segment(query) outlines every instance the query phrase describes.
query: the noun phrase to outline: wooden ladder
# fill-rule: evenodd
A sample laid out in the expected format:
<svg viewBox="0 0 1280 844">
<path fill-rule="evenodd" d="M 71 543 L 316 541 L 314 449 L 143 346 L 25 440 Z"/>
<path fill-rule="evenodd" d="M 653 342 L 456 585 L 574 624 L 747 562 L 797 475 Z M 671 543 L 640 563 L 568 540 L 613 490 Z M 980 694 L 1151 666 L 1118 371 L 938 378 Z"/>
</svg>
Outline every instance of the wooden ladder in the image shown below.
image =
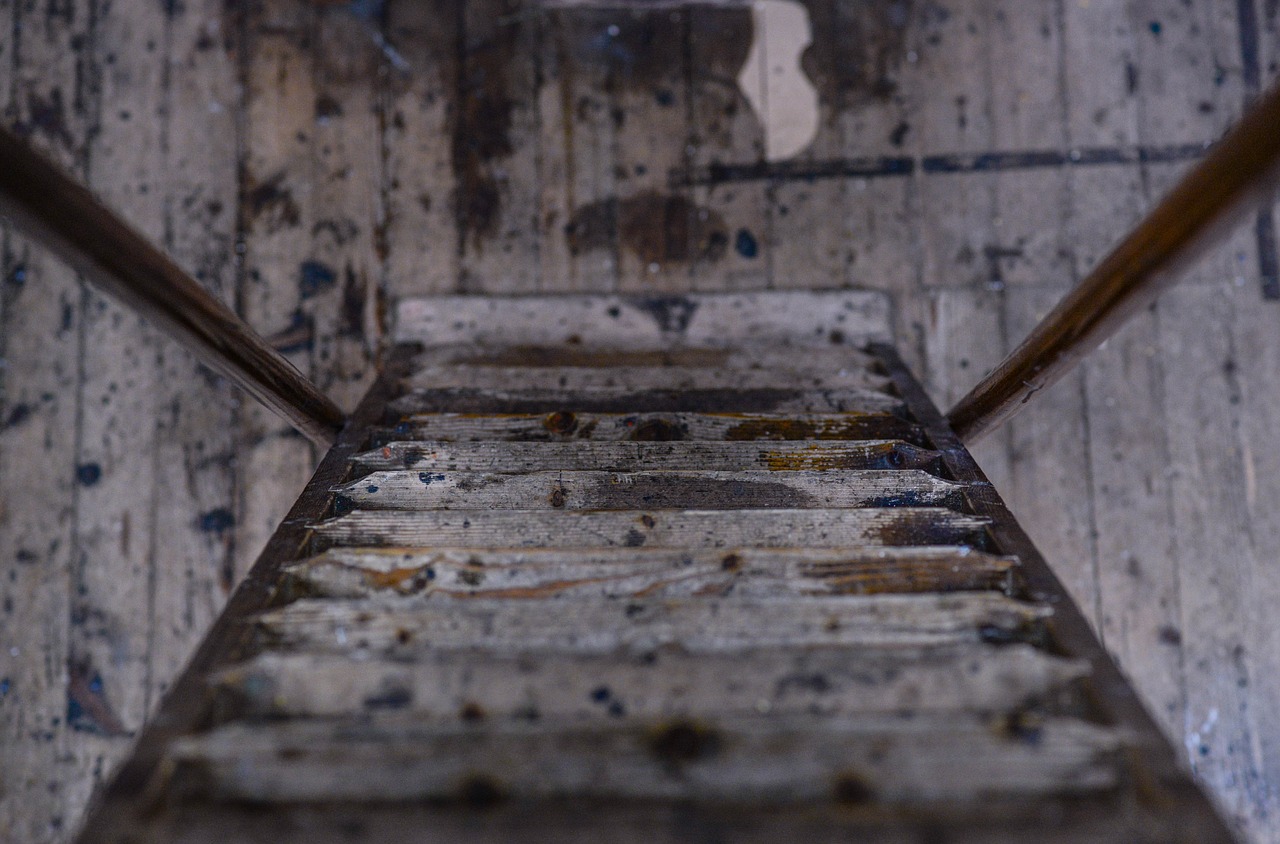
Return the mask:
<svg viewBox="0 0 1280 844">
<path fill-rule="evenodd" d="M 447 297 L 402 303 L 397 331 L 402 344 L 89 818 L 82 842 L 568 841 L 1203 842 L 1232 840 L 1038 553 L 890 346 L 886 299 L 857 291 L 632 299 L 606 296 L 513 298 Z"/>
</svg>

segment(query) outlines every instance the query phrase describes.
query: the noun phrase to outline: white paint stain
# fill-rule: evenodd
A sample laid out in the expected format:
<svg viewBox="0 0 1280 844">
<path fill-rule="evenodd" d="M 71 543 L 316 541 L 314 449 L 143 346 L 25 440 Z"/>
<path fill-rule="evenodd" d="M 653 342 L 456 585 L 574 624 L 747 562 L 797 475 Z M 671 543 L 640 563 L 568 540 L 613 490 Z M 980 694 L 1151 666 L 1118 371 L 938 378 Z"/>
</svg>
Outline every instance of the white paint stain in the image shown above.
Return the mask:
<svg viewBox="0 0 1280 844">
<path fill-rule="evenodd" d="M 811 23 L 806 8 L 793 0 L 754 0 L 751 6 L 755 35 L 749 55 L 738 77 L 738 83 L 760 120 L 765 132 L 765 151 L 767 160 L 776 161 L 793 157 L 810 144 L 817 132 L 819 115 L 817 91 L 801 69 L 800 60 L 805 49 L 812 41 Z"/>
</svg>

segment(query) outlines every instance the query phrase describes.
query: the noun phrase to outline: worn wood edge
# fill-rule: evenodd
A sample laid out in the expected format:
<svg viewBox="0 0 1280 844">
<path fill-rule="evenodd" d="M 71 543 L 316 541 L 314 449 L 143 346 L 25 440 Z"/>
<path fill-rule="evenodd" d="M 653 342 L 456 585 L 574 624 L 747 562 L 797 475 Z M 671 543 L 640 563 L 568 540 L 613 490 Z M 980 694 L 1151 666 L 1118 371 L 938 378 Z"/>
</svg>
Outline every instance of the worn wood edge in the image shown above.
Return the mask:
<svg viewBox="0 0 1280 844">
<path fill-rule="evenodd" d="M 943 506 L 957 509 L 964 506 L 964 486 L 918 469 L 888 470 L 833 469 L 777 472 L 764 469 L 737 471 L 714 470 L 702 472 L 687 470 L 611 472 L 582 470 L 538 471 L 515 474 L 488 471 L 428 473 L 400 469 L 379 471 L 337 487 L 339 513 L 347 509 L 410 510 L 433 509 L 494 509 L 629 510 L 652 507 L 665 508 L 734 509 L 768 507 L 805 507 L 850 508 L 898 506 Z"/>
<path fill-rule="evenodd" d="M 880 413 L 907 414 L 907 407 L 900 398 L 867 390 L 778 388 L 669 390 L 661 389 L 626 391 L 608 389 L 594 390 L 492 390 L 461 388 L 417 389 L 390 402 L 388 412 L 396 417 L 445 411 L 478 414 L 496 413 L 541 414 L 554 412 L 647 414 L 652 413 L 700 413 L 712 411 L 733 411 L 747 413 Z"/>
<path fill-rule="evenodd" d="M 833 800 L 835 779 L 844 771 L 862 769 L 878 799 L 892 804 L 925 806 L 992 793 L 1033 798 L 1042 794 L 1111 792 L 1124 779 L 1123 730 L 1069 717 L 1049 716 L 1039 723 L 1034 741 L 987 716 L 949 714 L 906 719 L 891 714 L 841 720 L 811 715 L 736 715 L 708 721 L 623 716 L 613 721 L 587 722 L 572 718 L 474 724 L 424 722 L 414 714 L 382 712 L 370 716 L 308 719 L 261 725 L 233 723 L 174 743 L 174 787 L 176 794 L 210 798 L 299 800 L 356 799 L 447 799 L 455 796 L 468 771 L 493 778 L 499 789 L 527 799 L 562 798 L 570 794 L 645 799 L 679 798 L 693 790 L 695 797 L 776 804 Z M 922 789 L 910 774 L 920 756 L 951 770 Z M 587 774 L 554 763 L 565 756 L 596 760 Z M 395 771 L 380 769 L 375 762 L 393 753 Z M 611 759 L 608 772 L 598 767 L 601 754 Z"/>
<path fill-rule="evenodd" d="M 891 507 L 883 508 L 843 509 L 822 508 L 792 509 L 589 511 L 528 510 L 453 510 L 397 511 L 359 510 L 313 524 L 316 539 L 324 549 L 336 545 L 372 546 L 462 544 L 472 539 L 448 539 L 449 535 L 473 537 L 477 544 L 508 548 L 510 543 L 485 540 L 486 533 L 523 530 L 529 547 L 595 547 L 601 543 L 633 546 L 709 548 L 736 545 L 770 547 L 793 541 L 797 531 L 821 527 L 822 535 L 805 534 L 805 542 L 817 548 L 940 545 L 971 545 L 984 551 L 988 518 L 939 507 Z M 786 531 L 790 539 L 770 539 L 768 532 Z M 680 546 L 664 544 L 678 539 Z"/>
<path fill-rule="evenodd" d="M 998 644 L 1043 643 L 1043 622 L 1053 615 L 1050 607 L 1009 598 L 1001 592 L 974 592 L 811 596 L 799 601 L 790 596 L 736 599 L 692 596 L 677 598 L 650 597 L 623 601 L 566 601 L 548 597 L 518 600 L 488 597 L 412 596 L 388 595 L 342 600 L 298 601 L 259 614 L 255 620 L 261 649 L 279 652 L 386 653 L 404 658 L 427 650 L 498 647 L 511 651 L 551 651 L 586 653 L 644 652 L 668 643 L 691 652 L 720 652 L 778 646 L 914 647 L 959 642 Z M 564 630 L 560 624 L 570 618 L 578 627 Z"/>
<path fill-rule="evenodd" d="M 703 594 L 720 579 L 737 596 L 760 597 L 767 592 L 798 596 L 892 594 L 927 592 L 989 591 L 1011 594 L 1017 560 L 961 547 L 940 547 L 888 548 L 850 553 L 837 550 L 732 548 L 701 551 L 626 548 L 572 549 L 396 548 L 335 548 L 285 567 L 282 591 L 285 600 L 362 598 L 382 594 L 443 594 L 453 596 L 555 597 L 587 591 L 623 596 Z M 521 577 L 518 583 L 502 580 L 503 573 L 516 570 Z M 631 591 L 622 587 L 634 581 Z"/>
<path fill-rule="evenodd" d="M 710 840 L 754 844 L 800 841 L 812 844 L 919 844 L 938 841 L 939 829 L 949 830 L 956 844 L 1010 844 L 1033 841 L 1055 844 L 1187 844 L 1201 841 L 1204 826 L 1179 823 L 1133 802 L 1097 794 L 1086 797 L 1046 797 L 1035 800 L 988 798 L 977 804 L 941 804 L 925 812 L 855 799 L 785 807 L 708 801 L 696 804 L 649 801 L 566 800 L 429 803 L 420 801 L 370 803 L 333 802 L 277 805 L 268 816 L 254 802 L 190 803 L 175 805 L 141 840 L 174 844 L 173 832 L 182 831 L 181 844 L 340 844 L 350 844 L 344 830 L 357 821 L 371 840 L 387 844 L 419 844 L 423 841 L 466 841 L 476 844 L 506 844 L 526 838 L 529 830 L 538 829 L 543 841 L 559 844 L 584 844 L 583 828 L 609 828 L 613 844 L 689 844 L 690 829 Z"/>
<path fill-rule="evenodd" d="M 416 368 L 403 380 L 407 389 L 508 389 L 513 384 L 522 389 L 611 390 L 626 392 L 650 389 L 758 389 L 803 387 L 807 389 L 860 390 L 892 396 L 892 383 L 886 376 L 870 373 L 860 368 L 847 368 L 825 373 L 811 369 L 789 369 L 775 366 L 743 369 L 696 366 L 595 367 L 579 366 L 475 366 L 468 364 L 442 364 Z"/>
<path fill-rule="evenodd" d="M 667 347 L 655 349 L 617 349 L 606 346 L 586 348 L 578 345 L 530 346 L 506 344 L 496 347 L 471 344 L 425 346 L 412 362 L 413 368 L 456 365 L 479 367 L 513 366 L 547 368 L 555 367 L 609 368 L 619 366 L 707 367 L 745 369 L 793 364 L 797 350 L 781 345 L 747 345 L 736 347 Z M 883 375 L 883 371 L 877 358 L 856 347 L 834 346 L 829 349 L 804 348 L 804 359 L 807 364 L 818 362 L 838 368 L 850 368 Z"/>
<path fill-rule="evenodd" d="M 874 344 L 868 349 L 879 356 L 925 430 L 952 478 L 980 482 L 969 494 L 972 511 L 991 520 L 987 529 L 1000 553 L 1015 555 L 1020 561 L 1018 575 L 1025 597 L 1053 606 L 1055 612 L 1045 625 L 1053 644 L 1066 656 L 1088 660 L 1093 671 L 1084 683 L 1086 694 L 1104 722 L 1125 725 L 1135 740 L 1130 755 L 1130 777 L 1144 799 L 1171 812 L 1176 807 L 1195 816 L 1197 827 L 1213 833 L 1202 841 L 1239 842 L 1205 791 L 1193 779 L 1112 658 L 1107 654 L 1081 611 L 970 454 L 893 347 L 887 344 Z"/>
<path fill-rule="evenodd" d="M 535 709 L 541 717 L 615 718 L 625 712 L 638 717 L 697 717 L 698 712 L 779 714 L 818 713 L 839 718 L 879 714 L 973 713 L 1024 718 L 1029 730 L 1038 716 L 1072 714 L 1077 681 L 1088 674 L 1089 663 L 1051 654 L 1030 644 L 961 643 L 932 647 L 852 650 L 840 647 L 763 648 L 724 653 L 688 654 L 677 646 L 643 655 L 538 653 L 500 654 L 464 649 L 429 653 L 411 662 L 379 656 L 352 661 L 347 655 L 265 652 L 219 671 L 213 678 L 222 699 L 215 723 L 297 717 L 329 717 L 388 709 L 414 712 L 436 721 L 520 718 Z"/>
<path fill-rule="evenodd" d="M 541 345 L 566 343 L 618 347 L 662 347 L 674 344 L 724 346 L 748 339 L 768 338 L 803 346 L 862 345 L 875 340 L 888 341 L 892 335 L 889 301 L 883 291 L 845 290 L 638 296 L 564 294 L 528 296 L 483 296 L 453 295 L 402 299 L 395 308 L 393 340 L 438 345 L 464 342 L 499 345 Z"/>
<path fill-rule="evenodd" d="M 580 471 L 622 472 L 648 470 L 699 471 L 731 471 L 749 468 L 777 471 L 936 469 L 940 454 L 900 440 L 848 440 L 792 441 L 758 440 L 728 441 L 654 441 L 509 442 L 505 441 L 445 442 L 427 440 L 391 442 L 353 456 L 353 463 L 364 470 L 466 471 L 519 474 L 537 471 L 569 471 L 573 465 L 584 467 Z M 713 470 L 707 463 L 718 458 Z M 486 467 L 482 461 L 499 461 Z M 749 466 L 733 460 L 752 461 Z"/>
<path fill-rule="evenodd" d="M 879 439 L 901 439 L 919 447 L 924 445 L 923 429 L 897 414 L 881 412 L 850 412 L 822 414 L 720 413 L 492 414 L 425 413 L 408 415 L 392 425 L 375 428 L 371 433 L 371 444 L 380 447 L 398 440 L 414 439 L 453 442 L 482 441 L 660 441 L 665 437 L 669 441 L 851 441 Z"/>
<path fill-rule="evenodd" d="M 253 628 L 244 620 L 270 606 L 279 583 L 281 567 L 305 553 L 311 536 L 311 523 L 325 515 L 334 499 L 330 489 L 344 480 L 352 456 L 363 446 L 367 428 L 379 418 L 412 348 L 395 349 L 387 360 L 386 368 L 347 422 L 306 487 L 227 604 L 136 740 L 131 753 L 92 801 L 74 841 L 83 844 L 127 840 L 138 816 L 145 814 L 160 795 L 147 791 L 171 741 L 197 728 L 205 717 L 211 699 L 208 678 L 218 666 L 239 660 L 252 644 Z"/>
</svg>

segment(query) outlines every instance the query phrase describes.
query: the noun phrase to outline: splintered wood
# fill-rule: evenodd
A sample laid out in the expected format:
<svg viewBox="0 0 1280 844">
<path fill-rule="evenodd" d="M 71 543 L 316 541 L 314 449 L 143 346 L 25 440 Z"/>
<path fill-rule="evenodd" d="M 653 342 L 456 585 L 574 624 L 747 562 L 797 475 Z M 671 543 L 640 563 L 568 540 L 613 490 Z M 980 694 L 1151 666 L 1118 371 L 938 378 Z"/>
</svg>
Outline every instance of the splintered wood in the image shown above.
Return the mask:
<svg viewBox="0 0 1280 844">
<path fill-rule="evenodd" d="M 1207 801 L 1192 785 L 1071 602 L 893 352 L 884 346 L 845 348 L 847 336 L 876 337 L 867 294 L 807 293 L 644 301 L 613 297 L 441 300 L 401 308 L 401 336 L 445 341 L 428 349 L 402 349 L 323 466 L 86 830 L 89 841 L 163 841 L 514 840 L 653 840 L 652 826 L 674 806 L 707 837 L 777 841 L 826 836 L 878 842 L 949 840 L 1230 841 Z M 584 341 L 599 325 L 560 336 L 575 319 L 617 321 L 622 343 L 604 348 Z M 832 314 L 861 323 L 832 339 Z M 268 807 L 255 823 L 246 806 Z"/>
</svg>

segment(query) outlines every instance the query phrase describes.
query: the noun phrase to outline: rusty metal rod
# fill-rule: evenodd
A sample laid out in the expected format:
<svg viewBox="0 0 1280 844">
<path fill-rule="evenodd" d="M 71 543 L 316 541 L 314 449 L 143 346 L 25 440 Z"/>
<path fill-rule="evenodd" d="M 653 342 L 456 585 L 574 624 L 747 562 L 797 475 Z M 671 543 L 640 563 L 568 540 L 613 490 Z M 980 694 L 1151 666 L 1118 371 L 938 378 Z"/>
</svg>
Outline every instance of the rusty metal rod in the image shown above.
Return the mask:
<svg viewBox="0 0 1280 844">
<path fill-rule="evenodd" d="M 255 331 L 88 190 L 6 128 L 0 127 L 0 215 L 12 220 L 23 233 L 42 243 L 99 288 L 132 307 L 242 389 L 284 418 L 318 445 L 329 447 L 346 420 L 342 411 L 278 352 L 271 348 Z"/>
<path fill-rule="evenodd" d="M 1280 90 L 1278 86 L 1259 99 L 1253 107 L 1116 247 L 1113 251 L 1038 324 L 1022 343 L 949 411 L 948 420 L 963 442 L 973 443 L 1017 413 L 1037 392 L 1053 384 L 1117 330 L 1134 313 L 1146 307 L 1178 280 L 1182 270 L 1222 237 L 1245 214 L 1273 199 L 1280 171 Z"/>
</svg>

